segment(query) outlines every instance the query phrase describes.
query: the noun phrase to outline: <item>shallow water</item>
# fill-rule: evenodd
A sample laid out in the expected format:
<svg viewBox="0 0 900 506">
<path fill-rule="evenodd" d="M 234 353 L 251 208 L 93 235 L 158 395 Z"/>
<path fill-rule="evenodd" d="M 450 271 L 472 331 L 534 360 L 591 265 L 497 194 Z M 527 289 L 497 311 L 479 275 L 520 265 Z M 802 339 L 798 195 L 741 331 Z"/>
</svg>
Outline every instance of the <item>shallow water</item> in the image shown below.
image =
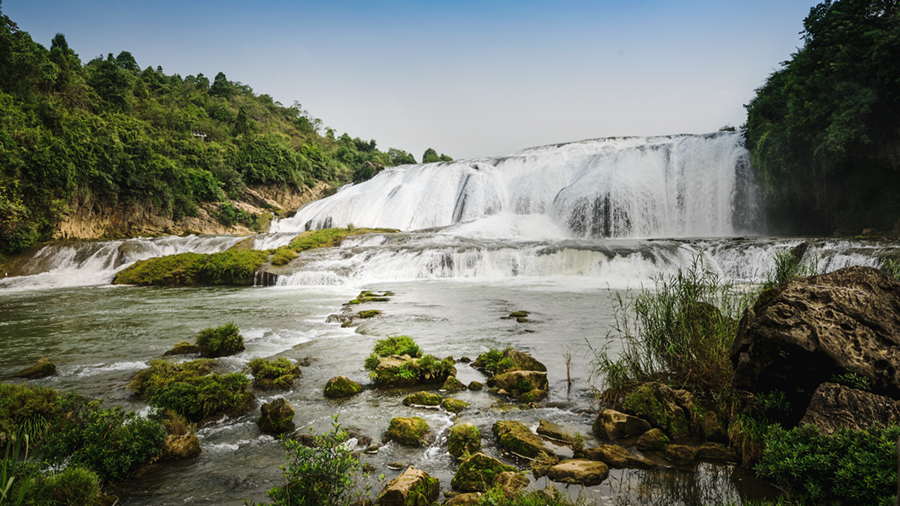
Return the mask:
<svg viewBox="0 0 900 506">
<path fill-rule="evenodd" d="M 342 425 L 379 440 L 394 416 L 423 416 L 439 437 L 426 449 L 410 449 L 389 442 L 377 455 L 361 457 L 389 480 L 401 472 L 387 468 L 389 463 L 411 464 L 439 478 L 446 492 L 457 464 L 446 452 L 446 431 L 457 420 L 473 423 L 482 431 L 486 451 L 524 470 L 526 463 L 500 455 L 489 430 L 497 419 L 517 419 L 535 428 L 541 419 L 565 424 L 584 435 L 588 447 L 595 445 L 590 433 L 593 411 L 587 342 L 596 347 L 604 344 L 613 313 L 610 297 L 623 292 L 605 287 L 603 282 L 574 278 L 517 278 L 513 280 L 437 280 L 336 287 L 215 288 L 167 289 L 99 286 L 4 294 L 0 301 L 0 332 L 3 336 L 0 375 L 6 377 L 44 355 L 56 361 L 60 375 L 32 383 L 75 391 L 146 414 L 146 404 L 131 397 L 126 387 L 132 375 L 181 339 L 192 340 L 198 330 L 233 320 L 242 330 L 247 350 L 236 356 L 218 359 L 223 371 L 240 371 L 252 357 L 313 358 L 291 392 L 259 392 L 258 404 L 282 395 L 295 406 L 297 427 L 324 432 L 337 414 Z M 545 408 L 523 410 L 488 392 L 462 392 L 449 395 L 470 402 L 470 408 L 458 415 L 401 406 L 407 391 L 368 390 L 348 400 L 327 400 L 321 391 L 327 379 L 343 374 L 364 384 L 369 383 L 362 363 L 377 339 L 396 334 L 412 335 L 427 354 L 473 358 L 490 348 L 511 346 L 529 352 L 549 367 L 550 398 Z M 142 479 L 120 485 L 115 491 L 125 505 L 176 504 L 242 504 L 243 499 L 264 500 L 266 490 L 282 483 L 283 446 L 278 440 L 261 434 L 255 424 L 259 409 L 253 413 L 200 429 L 202 454 L 194 460 L 172 464 Z M 613 471 L 607 482 L 582 492 L 600 504 L 709 504 L 773 493 L 745 473 L 731 467 L 703 464 L 697 473 L 673 469 L 650 471 Z M 324 322 L 362 289 L 395 291 L 392 301 L 353 307 L 381 309 L 384 315 L 352 329 Z M 465 383 L 486 377 L 461 362 L 458 377 Z M 528 324 L 500 318 L 516 309 L 531 311 Z M 565 352 L 572 351 L 572 388 L 567 388 Z M 569 487 L 570 493 L 577 496 L 581 487 Z"/>
</svg>

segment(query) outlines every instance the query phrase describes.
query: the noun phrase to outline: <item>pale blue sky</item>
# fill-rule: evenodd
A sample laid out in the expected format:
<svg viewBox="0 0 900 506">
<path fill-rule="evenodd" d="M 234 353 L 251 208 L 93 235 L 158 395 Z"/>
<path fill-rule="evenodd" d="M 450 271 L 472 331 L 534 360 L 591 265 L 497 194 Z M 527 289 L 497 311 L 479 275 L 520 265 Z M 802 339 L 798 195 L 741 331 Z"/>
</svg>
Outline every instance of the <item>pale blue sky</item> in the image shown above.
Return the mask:
<svg viewBox="0 0 900 506">
<path fill-rule="evenodd" d="M 62 32 L 83 61 L 124 50 L 132 52 L 141 67 L 162 66 L 167 73 L 215 75 L 220 72 L 288 105 L 295 100 L 338 132 L 378 141 L 379 148 L 395 147 L 411 151 L 418 159 L 428 146 L 457 158 L 503 155 L 531 146 L 599 137 L 711 132 L 727 124 L 738 126 L 745 121 L 744 105 L 767 76 L 799 46 L 803 19 L 817 2 L 812 0 L 554 1 L 339 1 L 315 2 L 280 0 L 235 1 L 186 0 L 2 0 L 2 11 L 46 47 L 55 33 Z"/>
</svg>

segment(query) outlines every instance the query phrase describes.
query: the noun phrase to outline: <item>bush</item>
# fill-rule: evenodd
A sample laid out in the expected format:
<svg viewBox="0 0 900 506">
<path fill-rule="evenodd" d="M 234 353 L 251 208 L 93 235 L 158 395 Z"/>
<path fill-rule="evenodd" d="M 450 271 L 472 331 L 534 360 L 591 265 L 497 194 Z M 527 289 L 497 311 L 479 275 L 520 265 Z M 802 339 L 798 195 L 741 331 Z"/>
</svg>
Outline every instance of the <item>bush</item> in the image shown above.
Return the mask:
<svg viewBox="0 0 900 506">
<path fill-rule="evenodd" d="M 190 381 L 194 379 L 211 373 L 214 367 L 214 361 L 207 359 L 200 359 L 187 362 L 177 363 L 162 359 L 156 359 L 151 361 L 148 368 L 138 372 L 129 384 L 127 388 L 140 396 L 146 396 L 157 389 L 164 387 L 175 382 Z"/>
<path fill-rule="evenodd" d="M 900 426 L 895 425 L 888 427 L 876 425 L 860 431 L 840 428 L 834 435 L 823 435 L 812 425 L 787 430 L 773 425 L 767 432 L 765 453 L 755 469 L 760 476 L 774 481 L 787 489 L 791 497 L 798 499 L 802 504 L 855 504 L 886 505 L 893 504 L 897 485 L 897 439 L 900 434 Z"/>
<path fill-rule="evenodd" d="M 196 339 L 196 343 L 200 348 L 201 356 L 208 358 L 214 358 L 224 356 L 233 355 L 245 350 L 243 338 L 238 327 L 236 327 L 232 321 L 222 326 L 214 328 L 207 328 L 200 331 Z"/>
<path fill-rule="evenodd" d="M 60 415 L 59 408 L 59 393 L 52 388 L 30 387 L 24 384 L 14 384 L 0 383 L 0 434 L 7 434 L 12 440 L 20 440 L 27 436 L 32 444 L 39 442 Z M 4 446 L 1 442 L 4 438 L 0 437 L 0 447 Z"/>
<path fill-rule="evenodd" d="M 289 388 L 293 382 L 301 373 L 300 368 L 288 359 L 280 356 L 279 358 L 270 360 L 259 358 L 252 359 L 248 365 L 254 377 L 254 382 L 257 387 L 264 389 L 284 389 Z"/>
<path fill-rule="evenodd" d="M 148 402 L 151 406 L 172 411 L 193 422 L 199 422 L 208 417 L 223 413 L 237 415 L 248 413 L 253 407 L 255 397 L 247 390 L 251 382 L 245 375 L 238 373 L 223 375 L 214 374 L 172 383 L 151 391 Z"/>
<path fill-rule="evenodd" d="M 103 493 L 98 475 L 94 472 L 79 466 L 70 465 L 58 473 L 47 476 L 44 482 L 38 502 L 43 504 L 56 505 L 100 506 L 106 503 L 107 497 Z"/>
<path fill-rule="evenodd" d="M 274 505 L 295 506 L 331 506 L 351 504 L 356 499 L 367 496 L 371 488 L 367 485 L 363 487 L 359 486 L 360 478 L 365 479 L 367 475 L 360 476 L 363 466 L 346 445 L 349 435 L 339 427 L 338 415 L 334 415 L 331 431 L 321 435 L 315 435 L 311 427 L 308 432 L 312 438 L 312 444 L 308 446 L 292 439 L 285 440 L 287 452 L 285 457 L 287 462 L 281 467 L 288 485 L 271 489 L 266 493 Z"/>
</svg>

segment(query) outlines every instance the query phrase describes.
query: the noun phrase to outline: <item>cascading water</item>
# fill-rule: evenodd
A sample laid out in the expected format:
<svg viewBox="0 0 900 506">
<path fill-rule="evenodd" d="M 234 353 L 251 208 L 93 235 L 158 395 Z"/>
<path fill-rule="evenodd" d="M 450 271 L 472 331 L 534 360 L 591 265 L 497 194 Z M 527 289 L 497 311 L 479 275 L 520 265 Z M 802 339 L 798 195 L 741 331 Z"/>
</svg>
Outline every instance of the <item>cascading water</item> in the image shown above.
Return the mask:
<svg viewBox="0 0 900 506">
<path fill-rule="evenodd" d="M 757 193 L 749 168 L 749 160 L 741 132 L 721 132 L 713 134 L 641 138 L 611 138 L 527 149 L 513 156 L 389 168 L 364 183 L 345 187 L 332 197 L 307 205 L 292 218 L 274 223 L 272 231 L 291 232 L 350 225 L 418 230 L 486 219 L 497 215 L 531 216 L 539 234 L 555 227 L 570 237 L 719 237 L 759 232 Z"/>
</svg>

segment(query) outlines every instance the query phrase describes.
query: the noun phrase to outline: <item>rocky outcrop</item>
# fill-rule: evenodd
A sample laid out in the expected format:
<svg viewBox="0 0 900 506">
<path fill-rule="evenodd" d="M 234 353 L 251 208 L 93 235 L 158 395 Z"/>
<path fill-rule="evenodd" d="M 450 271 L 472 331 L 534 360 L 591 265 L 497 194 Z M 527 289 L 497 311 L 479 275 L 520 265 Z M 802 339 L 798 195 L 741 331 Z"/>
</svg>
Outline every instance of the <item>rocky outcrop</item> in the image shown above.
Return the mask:
<svg viewBox="0 0 900 506">
<path fill-rule="evenodd" d="M 587 486 L 598 485 L 609 476 L 609 469 L 607 465 L 601 462 L 594 461 L 583 459 L 570 459 L 562 462 L 551 467 L 546 475 L 552 480 L 557 482 Z"/>
<path fill-rule="evenodd" d="M 865 429 L 875 423 L 886 425 L 900 423 L 900 403 L 892 399 L 842 385 L 831 383 L 823 383 L 815 392 L 803 418 L 799 424 L 813 424 L 824 434 L 832 434 L 840 428 L 848 428 L 856 430 Z"/>
<path fill-rule="evenodd" d="M 363 388 L 360 384 L 351 380 L 345 376 L 337 376 L 330 379 L 326 384 L 324 388 L 324 396 L 332 398 L 340 398 L 353 396 L 361 392 Z"/>
<path fill-rule="evenodd" d="M 261 408 L 261 415 L 257 423 L 261 431 L 268 434 L 278 435 L 291 432 L 295 429 L 295 425 L 292 421 L 295 413 L 294 409 L 290 403 L 283 398 L 278 398 L 272 402 L 263 404 Z"/>
<path fill-rule="evenodd" d="M 865 267 L 848 267 L 827 274 L 791 281 L 765 303 L 745 311 L 738 333 L 732 348 L 731 359 L 735 367 L 733 382 L 736 387 L 754 392 L 766 392 L 790 385 L 789 400 L 793 406 L 805 406 L 815 389 L 834 375 L 850 370 L 868 378 L 873 386 L 873 391 L 896 397 L 900 394 L 900 282 L 881 270 Z"/>
<path fill-rule="evenodd" d="M 440 492 L 440 484 L 438 479 L 432 477 L 423 471 L 410 467 L 406 471 L 386 484 L 377 499 L 376 504 L 380 506 L 403 506 L 425 504 L 432 504 L 437 498 Z"/>
<path fill-rule="evenodd" d="M 460 465 L 451 482 L 452 489 L 467 492 L 485 492 L 494 486 L 496 478 L 502 473 L 507 472 L 515 472 L 516 469 L 482 453 L 476 453 Z"/>
<path fill-rule="evenodd" d="M 599 438 L 612 441 L 634 435 L 642 434 L 651 429 L 651 425 L 647 421 L 637 417 L 609 409 L 602 409 L 594 423 L 592 428 L 595 435 Z"/>
</svg>

